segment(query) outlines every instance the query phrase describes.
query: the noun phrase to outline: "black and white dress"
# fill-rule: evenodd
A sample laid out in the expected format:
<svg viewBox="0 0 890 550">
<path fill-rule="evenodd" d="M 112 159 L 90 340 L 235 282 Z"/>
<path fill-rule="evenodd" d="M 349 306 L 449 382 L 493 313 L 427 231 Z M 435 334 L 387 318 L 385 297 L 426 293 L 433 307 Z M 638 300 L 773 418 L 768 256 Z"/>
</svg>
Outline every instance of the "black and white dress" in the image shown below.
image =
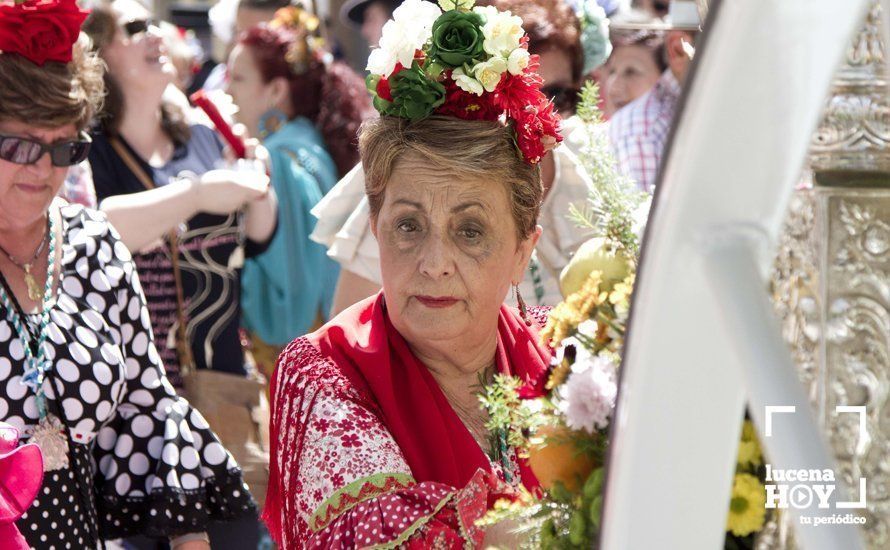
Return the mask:
<svg viewBox="0 0 890 550">
<path fill-rule="evenodd" d="M 102 213 L 63 203 L 60 210 L 63 236 L 60 280 L 55 298 L 50 303 L 50 319 L 44 351 L 54 370 L 43 383 L 49 411 L 59 417 L 67 427 L 70 447 L 69 467 L 47 472 L 37 499 L 17 525 L 33 548 L 95 548 L 101 540 L 140 534 L 168 537 L 206 530 L 207 522 L 256 515 L 255 505 L 241 477 L 240 469 L 198 412 L 177 395 L 167 379 L 154 344 L 145 299 L 130 254 Z M 11 322 L 12 313 L 0 303 L 0 419 L 20 429 L 24 443 L 39 419 L 34 394 L 23 382 L 24 347 Z"/>
</svg>

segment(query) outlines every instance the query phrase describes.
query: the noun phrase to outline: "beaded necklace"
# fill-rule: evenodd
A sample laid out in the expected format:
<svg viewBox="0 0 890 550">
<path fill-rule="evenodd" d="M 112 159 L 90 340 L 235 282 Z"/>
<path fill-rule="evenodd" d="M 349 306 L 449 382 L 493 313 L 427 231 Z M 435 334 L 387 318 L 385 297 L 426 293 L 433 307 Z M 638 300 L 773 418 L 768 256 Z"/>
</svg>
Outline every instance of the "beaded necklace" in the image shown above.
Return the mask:
<svg viewBox="0 0 890 550">
<path fill-rule="evenodd" d="M 42 299 L 39 327 L 33 333 L 23 310 L 1 270 L 0 272 L 0 300 L 7 311 L 7 319 L 13 326 L 19 338 L 24 344 L 23 349 L 25 367 L 22 382 L 34 393 L 39 416 L 38 426 L 34 428 L 31 440 L 41 448 L 44 460 L 44 471 L 50 471 L 66 467 L 68 463 L 68 441 L 62 422 L 55 415 L 48 413 L 43 385 L 48 372 L 51 368 L 51 363 L 46 357 L 44 344 L 48 334 L 49 317 L 55 262 L 55 237 L 53 215 L 48 213 L 47 229 L 49 241 L 47 276 Z"/>
</svg>

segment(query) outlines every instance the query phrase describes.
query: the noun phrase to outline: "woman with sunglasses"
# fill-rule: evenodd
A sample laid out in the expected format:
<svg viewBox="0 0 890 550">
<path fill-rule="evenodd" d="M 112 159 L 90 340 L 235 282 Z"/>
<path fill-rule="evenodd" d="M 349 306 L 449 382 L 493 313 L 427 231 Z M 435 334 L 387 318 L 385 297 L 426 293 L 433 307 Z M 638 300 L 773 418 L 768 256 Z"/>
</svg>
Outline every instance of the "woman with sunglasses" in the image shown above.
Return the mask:
<svg viewBox="0 0 890 550">
<path fill-rule="evenodd" d="M 69 167 L 85 160 L 92 144 L 83 131 L 97 109 L 103 90 L 101 61 L 89 51 L 89 40 L 78 31 L 85 15 L 72 0 L 30 0 L 20 4 L 0 4 L 0 304 L 0 420 L 14 426 L 27 442 L 38 444 L 43 456 L 42 487 L 17 525 L 31 548 L 98 548 L 107 540 L 138 533 L 170 538 L 176 550 L 208 548 L 204 532 L 208 520 L 235 518 L 255 511 L 237 465 L 197 411 L 176 395 L 167 378 L 154 343 L 143 292 L 129 251 L 102 213 L 55 199 Z"/>
<path fill-rule="evenodd" d="M 587 199 L 591 183 L 575 156 L 566 146 L 562 145 L 545 155 L 540 163 L 544 195 L 539 222 L 544 229 L 519 290 L 528 305 L 556 305 L 562 298 L 559 287 L 559 275 L 579 246 L 591 237 L 591 231 L 578 227 L 568 216 L 571 204 L 582 205 Z M 377 242 L 369 230 L 369 209 L 364 197 L 364 177 L 360 166 L 348 173 L 312 211 L 318 221 L 311 238 L 328 247 L 328 255 L 341 264 L 341 271 L 334 297 L 333 315 L 380 290 L 382 280 L 379 268 L 379 251 Z M 539 73 L 545 82 L 541 92 L 552 99 L 564 120 L 574 114 L 583 68 L 583 53 L 580 41 L 580 22 L 566 0 L 513 0 L 477 1 L 475 5 L 493 5 L 500 11 L 508 11 L 521 18 L 523 28 L 529 39 L 529 52 L 540 57 Z"/>
</svg>

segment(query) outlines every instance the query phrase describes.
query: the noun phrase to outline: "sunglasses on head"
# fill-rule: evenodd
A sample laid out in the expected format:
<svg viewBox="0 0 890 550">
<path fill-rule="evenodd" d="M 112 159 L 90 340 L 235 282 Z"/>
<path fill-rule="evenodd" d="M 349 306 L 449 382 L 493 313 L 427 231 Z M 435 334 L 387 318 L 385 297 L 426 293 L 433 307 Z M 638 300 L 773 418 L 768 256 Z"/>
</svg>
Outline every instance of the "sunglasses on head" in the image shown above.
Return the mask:
<svg viewBox="0 0 890 550">
<path fill-rule="evenodd" d="M 46 153 L 50 153 L 51 163 L 57 167 L 68 167 L 78 164 L 86 159 L 90 150 L 91 138 L 85 133 L 81 133 L 79 140 L 69 141 L 48 145 L 42 142 L 24 137 L 0 135 L 0 159 L 17 164 L 24 165 L 34 164 Z"/>
<path fill-rule="evenodd" d="M 546 85 L 541 88 L 542 93 L 553 101 L 554 107 L 560 112 L 574 111 L 579 99 L 580 88 L 573 86 L 554 85 Z"/>
<path fill-rule="evenodd" d="M 148 31 L 149 27 L 159 27 L 160 21 L 153 18 L 146 18 L 142 19 L 138 19 L 132 20 L 123 24 L 122 27 L 128 36 L 132 37 L 138 34 L 143 33 Z"/>
</svg>

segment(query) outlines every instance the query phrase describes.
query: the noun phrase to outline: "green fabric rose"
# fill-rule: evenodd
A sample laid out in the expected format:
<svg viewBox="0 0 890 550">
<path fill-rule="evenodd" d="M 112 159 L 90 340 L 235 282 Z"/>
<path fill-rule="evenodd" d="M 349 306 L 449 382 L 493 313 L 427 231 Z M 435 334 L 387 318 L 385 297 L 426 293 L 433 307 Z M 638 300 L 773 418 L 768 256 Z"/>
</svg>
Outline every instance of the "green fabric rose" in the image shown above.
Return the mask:
<svg viewBox="0 0 890 550">
<path fill-rule="evenodd" d="M 429 78 L 415 62 L 411 69 L 404 69 L 390 79 L 393 100 L 386 108 L 386 114 L 412 120 L 418 120 L 430 116 L 435 109 L 445 102 L 445 89 L 442 84 Z"/>
<path fill-rule="evenodd" d="M 484 52 L 483 46 L 484 38 L 482 31 L 484 20 L 478 13 L 453 10 L 444 13 L 435 21 L 432 31 L 432 44 L 429 51 L 429 56 L 432 60 L 452 68 L 461 66 L 483 56 Z"/>
</svg>

